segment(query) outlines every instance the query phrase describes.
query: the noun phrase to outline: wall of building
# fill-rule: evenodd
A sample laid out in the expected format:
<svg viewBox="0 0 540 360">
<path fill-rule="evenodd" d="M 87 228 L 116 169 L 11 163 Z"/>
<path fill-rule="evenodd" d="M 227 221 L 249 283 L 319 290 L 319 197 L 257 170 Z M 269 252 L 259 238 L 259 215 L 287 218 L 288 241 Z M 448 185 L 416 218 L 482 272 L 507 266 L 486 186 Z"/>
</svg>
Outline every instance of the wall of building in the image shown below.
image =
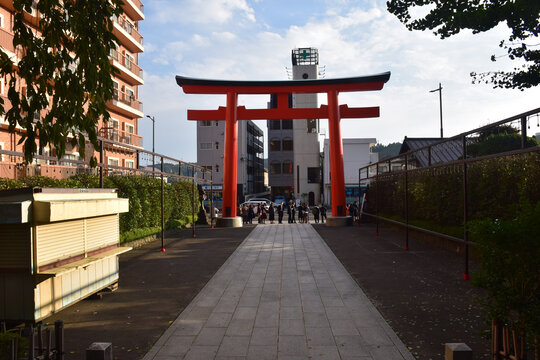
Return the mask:
<svg viewBox="0 0 540 360">
<path fill-rule="evenodd" d="M 346 187 L 358 187 L 358 182 L 359 178 L 358 169 L 367 165 L 378 161 L 378 154 L 371 152 L 370 147 L 376 144 L 376 138 L 355 138 L 353 139 L 342 139 L 343 147 L 344 171 Z M 329 143 L 329 139 L 325 139 L 323 151 L 324 156 L 323 167 L 324 193 L 324 203 L 329 204 L 331 203 L 331 188 Z"/>
</svg>

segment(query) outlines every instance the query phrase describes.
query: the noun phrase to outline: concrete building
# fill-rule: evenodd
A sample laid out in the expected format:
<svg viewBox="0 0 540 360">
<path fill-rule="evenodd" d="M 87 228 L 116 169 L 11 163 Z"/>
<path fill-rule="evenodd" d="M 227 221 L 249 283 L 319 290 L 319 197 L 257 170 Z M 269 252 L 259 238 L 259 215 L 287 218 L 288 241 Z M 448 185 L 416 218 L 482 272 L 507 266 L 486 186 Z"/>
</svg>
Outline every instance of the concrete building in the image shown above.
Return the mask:
<svg viewBox="0 0 540 360">
<path fill-rule="evenodd" d="M 114 97 L 107 105 L 111 118 L 108 123 L 98 122 L 98 135 L 117 142 L 131 145 L 142 148 L 142 137 L 138 135 L 138 119 L 143 117 L 142 104 L 138 97 L 138 86 L 143 85 L 142 70 L 138 64 L 138 55 L 143 52 L 142 36 L 138 31 L 138 22 L 144 20 L 143 5 L 139 0 L 124 0 L 122 6 L 123 14 L 113 19 L 113 32 L 119 41 L 117 48 L 110 53 L 110 61 L 119 72 L 114 78 Z M 13 46 L 13 25 L 14 9 L 12 0 L 0 0 L 0 47 L 11 58 L 20 58 L 24 52 L 22 48 Z M 120 145 L 106 145 L 104 162 L 114 166 L 136 167 L 136 153 Z M 71 164 L 60 161 L 36 160 L 34 170 L 30 174 L 60 177 L 66 177 L 75 173 Z M 23 152 L 22 144 L 18 144 L 24 129 L 16 128 L 14 133 L 8 133 L 8 125 L 4 118 L 0 116 L 0 149 L 10 151 Z M 17 177 L 17 163 L 22 162 L 22 158 L 7 156 L 0 156 L 0 177 Z M 35 5 L 31 12 L 25 14 L 26 25 L 35 33 L 40 33 L 36 25 L 40 15 Z M 81 160 L 78 148 L 73 148 L 68 142 L 64 159 Z M 10 105 L 7 95 L 7 88 L 2 79 L 0 89 L 0 95 L 4 101 L 4 106 L 8 109 Z M 55 150 L 40 146 L 40 155 L 56 156 Z M 22 84 L 21 97 L 25 92 L 25 84 Z M 66 167 L 70 171 L 64 171 Z M 36 117 L 35 121 L 40 120 Z"/>
<path fill-rule="evenodd" d="M 359 169 L 365 166 L 378 161 L 378 153 L 371 153 L 371 146 L 376 144 L 376 138 L 354 138 L 350 139 L 343 139 L 343 152 L 345 180 L 346 202 L 351 203 L 358 200 L 359 195 Z M 330 171 L 329 156 L 329 140 L 325 138 L 323 152 L 324 156 L 323 167 L 324 192 L 323 197 L 323 201 L 326 205 L 331 203 Z"/>
<path fill-rule="evenodd" d="M 311 205 L 321 202 L 321 165 L 319 135 L 319 119 L 297 119 L 293 120 L 268 120 L 268 138 L 269 182 L 272 197 L 283 196 L 287 199 L 293 198 L 307 202 Z M 318 67 L 319 63 L 318 50 L 314 48 L 300 48 L 292 50 L 292 80 L 318 79 L 319 71 Z M 318 107 L 317 94 L 295 94 L 289 101 L 293 108 L 313 108 Z M 276 100 L 273 96 L 270 103 L 271 107 L 275 106 Z"/>
<path fill-rule="evenodd" d="M 237 202 L 242 203 L 247 195 L 262 194 L 265 190 L 264 182 L 263 135 L 262 130 L 252 121 L 238 121 L 238 159 L 237 182 Z M 220 206 L 221 193 L 223 177 L 224 139 L 225 125 L 225 121 L 198 121 L 197 126 L 197 164 L 212 170 L 215 195 L 217 202 L 216 206 Z"/>
</svg>

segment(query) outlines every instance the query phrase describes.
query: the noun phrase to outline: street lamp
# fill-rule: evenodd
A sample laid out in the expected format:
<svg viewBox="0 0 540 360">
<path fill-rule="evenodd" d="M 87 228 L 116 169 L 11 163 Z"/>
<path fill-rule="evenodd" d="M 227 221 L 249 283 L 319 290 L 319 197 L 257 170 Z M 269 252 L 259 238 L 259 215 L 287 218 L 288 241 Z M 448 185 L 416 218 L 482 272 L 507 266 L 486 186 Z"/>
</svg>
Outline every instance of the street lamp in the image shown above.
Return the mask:
<svg viewBox="0 0 540 360">
<path fill-rule="evenodd" d="M 430 92 L 434 92 L 438 91 L 439 92 L 440 108 L 440 137 L 443 138 L 443 129 L 442 110 L 442 90 L 441 83 L 439 83 L 439 87 L 436 89 L 430 91 Z"/>
<path fill-rule="evenodd" d="M 154 177 L 155 169 L 155 154 L 154 156 L 155 150 L 155 117 L 149 115 L 145 116 L 148 117 L 153 122 L 152 133 L 152 158 L 153 170 L 152 168 L 153 175 Z"/>
</svg>

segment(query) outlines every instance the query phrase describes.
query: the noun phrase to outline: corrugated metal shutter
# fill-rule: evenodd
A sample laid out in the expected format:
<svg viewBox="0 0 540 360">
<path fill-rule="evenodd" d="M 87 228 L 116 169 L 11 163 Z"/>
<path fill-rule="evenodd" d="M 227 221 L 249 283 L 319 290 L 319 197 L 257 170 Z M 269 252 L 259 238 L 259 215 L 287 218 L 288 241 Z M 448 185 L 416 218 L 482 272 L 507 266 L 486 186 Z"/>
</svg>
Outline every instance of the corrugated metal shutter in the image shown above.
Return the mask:
<svg viewBox="0 0 540 360">
<path fill-rule="evenodd" d="M 0 267 L 7 268 L 29 268 L 31 259 L 31 251 L 30 247 L 31 243 L 31 230 L 29 224 L 3 224 L 0 228 Z"/>
<path fill-rule="evenodd" d="M 119 215 L 112 215 L 110 216 L 96 217 L 87 219 L 86 227 L 87 233 L 87 250 L 88 252 L 111 245 L 118 244 L 119 240 Z"/>
<path fill-rule="evenodd" d="M 51 263 L 78 255 L 83 254 L 84 250 L 84 220 L 78 220 L 74 221 L 58 222 L 36 226 L 37 238 L 37 265 L 39 266 Z"/>
</svg>

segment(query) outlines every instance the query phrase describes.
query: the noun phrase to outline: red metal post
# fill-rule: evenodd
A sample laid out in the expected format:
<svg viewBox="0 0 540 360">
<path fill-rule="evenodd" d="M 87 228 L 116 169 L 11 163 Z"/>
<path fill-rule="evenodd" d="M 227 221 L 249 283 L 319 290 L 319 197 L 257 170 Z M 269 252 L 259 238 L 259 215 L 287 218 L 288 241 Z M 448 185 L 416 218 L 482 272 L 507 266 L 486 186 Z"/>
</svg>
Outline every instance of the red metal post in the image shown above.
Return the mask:
<svg viewBox="0 0 540 360">
<path fill-rule="evenodd" d="M 340 117 L 338 99 L 338 92 L 334 90 L 330 90 L 327 94 L 328 98 L 328 120 L 329 134 L 330 156 L 331 182 L 331 190 L 332 216 L 345 216 L 346 207 L 345 186 L 342 141 L 340 123 Z"/>
<path fill-rule="evenodd" d="M 237 211 L 236 207 L 237 195 L 237 164 L 238 142 L 237 104 L 238 94 L 234 92 L 227 92 L 227 103 L 225 121 L 226 121 L 225 130 L 224 158 L 223 181 L 223 206 L 222 211 L 223 217 L 236 217 Z"/>
</svg>

